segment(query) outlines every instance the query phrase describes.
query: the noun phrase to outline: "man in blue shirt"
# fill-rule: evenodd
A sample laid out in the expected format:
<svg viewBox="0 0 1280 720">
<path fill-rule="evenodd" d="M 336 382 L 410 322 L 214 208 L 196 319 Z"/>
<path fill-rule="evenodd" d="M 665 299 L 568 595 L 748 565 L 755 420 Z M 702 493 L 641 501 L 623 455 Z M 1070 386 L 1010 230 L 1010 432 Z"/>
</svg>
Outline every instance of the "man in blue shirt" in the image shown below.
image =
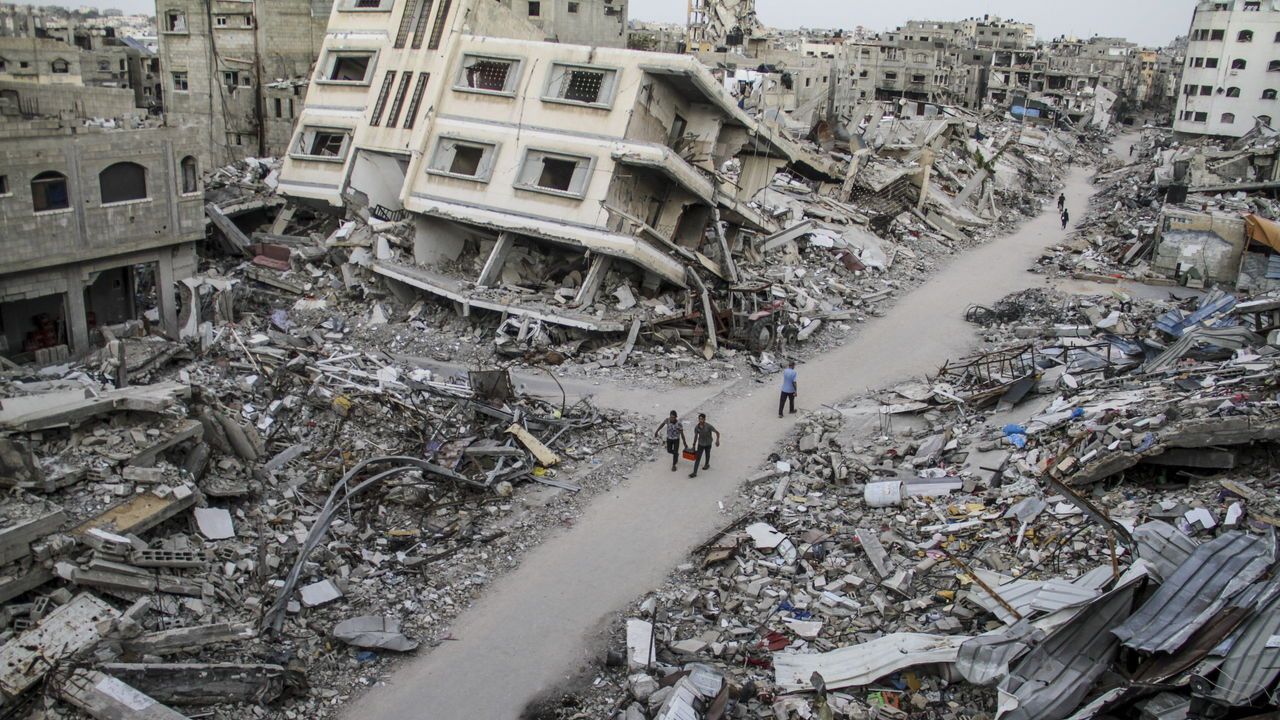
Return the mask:
<svg viewBox="0 0 1280 720">
<path fill-rule="evenodd" d="M 783 417 L 784 406 L 790 401 L 790 414 L 796 414 L 795 401 L 797 390 L 797 372 L 795 368 L 795 361 L 790 361 L 787 368 L 783 372 L 783 380 L 779 405 L 778 416 L 779 418 Z"/>
</svg>

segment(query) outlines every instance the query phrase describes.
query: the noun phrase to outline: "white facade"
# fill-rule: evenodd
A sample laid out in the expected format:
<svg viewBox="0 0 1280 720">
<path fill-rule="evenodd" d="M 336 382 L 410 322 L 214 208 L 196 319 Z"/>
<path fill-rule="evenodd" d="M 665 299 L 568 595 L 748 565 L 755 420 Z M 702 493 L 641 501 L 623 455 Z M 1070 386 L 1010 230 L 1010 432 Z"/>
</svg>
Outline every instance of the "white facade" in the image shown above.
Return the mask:
<svg viewBox="0 0 1280 720">
<path fill-rule="evenodd" d="M 1187 134 L 1240 137 L 1253 130 L 1257 117 L 1269 124 L 1280 116 L 1280 28 L 1280 0 L 1205 0 L 1198 4 L 1193 18 L 1174 124 L 1175 131 Z"/>
</svg>

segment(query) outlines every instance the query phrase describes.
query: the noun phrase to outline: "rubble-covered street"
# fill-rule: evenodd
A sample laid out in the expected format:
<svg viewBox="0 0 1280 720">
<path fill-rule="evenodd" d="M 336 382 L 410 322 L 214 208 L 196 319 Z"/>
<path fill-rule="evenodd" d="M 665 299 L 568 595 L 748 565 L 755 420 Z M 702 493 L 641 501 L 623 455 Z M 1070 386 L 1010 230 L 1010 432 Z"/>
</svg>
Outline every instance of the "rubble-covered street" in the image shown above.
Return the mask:
<svg viewBox="0 0 1280 720">
<path fill-rule="evenodd" d="M 826 28 L 771 28 L 753 0 L 691 0 L 680 25 L 642 21 L 630 0 L 386 0 L 156 1 L 153 16 L 89 3 L 80 9 L 0 3 L 0 649 L 0 720 L 1280 720 L 1280 130 L 1275 129 L 1280 0 L 1201 1 L 1133 23 L 1109 9 L 1030 7 L 1016 20 L 959 2 L 889 29 L 890 7 L 819 7 Z M 1190 32 L 1163 45 L 1140 45 L 1177 24 Z"/>
</svg>

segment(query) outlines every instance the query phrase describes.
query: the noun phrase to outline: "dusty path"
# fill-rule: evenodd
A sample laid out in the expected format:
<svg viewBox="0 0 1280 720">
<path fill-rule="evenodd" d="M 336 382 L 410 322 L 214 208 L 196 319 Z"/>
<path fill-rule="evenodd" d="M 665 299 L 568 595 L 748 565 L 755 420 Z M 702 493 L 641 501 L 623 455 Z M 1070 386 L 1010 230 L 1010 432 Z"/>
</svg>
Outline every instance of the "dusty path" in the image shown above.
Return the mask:
<svg viewBox="0 0 1280 720">
<path fill-rule="evenodd" d="M 739 482 L 752 473 L 793 426 L 792 417 L 777 419 L 775 386 L 747 385 L 707 411 L 724 436 L 724 446 L 713 453 L 712 470 L 690 480 L 688 464 L 671 473 L 664 457 L 641 467 L 619 489 L 595 499 L 574 527 L 552 537 L 527 555 L 518 569 L 493 584 L 480 601 L 461 616 L 452 631 L 455 639 L 404 665 L 387 684 L 370 689 L 345 715 L 353 720 L 515 720 L 531 700 L 552 689 L 595 660 L 591 640 L 611 617 L 643 593 L 657 586 L 688 551 L 728 521 L 716 503 L 735 495 Z M 885 316 L 869 323 L 855 340 L 800 368 L 799 404 L 808 409 L 899 380 L 934 372 L 941 359 L 962 354 L 973 345 L 973 329 L 962 318 L 968 303 L 989 304 L 1012 291 L 1045 284 L 1044 278 L 1026 270 L 1041 250 L 1064 236 L 1053 203 L 1046 213 L 1026 224 L 1021 231 L 956 258 L 950 267 L 898 302 Z M 1083 217 L 1091 190 L 1085 169 L 1077 168 L 1068 177 L 1066 193 L 1073 215 Z M 694 408 L 678 407 L 687 417 Z"/>
</svg>

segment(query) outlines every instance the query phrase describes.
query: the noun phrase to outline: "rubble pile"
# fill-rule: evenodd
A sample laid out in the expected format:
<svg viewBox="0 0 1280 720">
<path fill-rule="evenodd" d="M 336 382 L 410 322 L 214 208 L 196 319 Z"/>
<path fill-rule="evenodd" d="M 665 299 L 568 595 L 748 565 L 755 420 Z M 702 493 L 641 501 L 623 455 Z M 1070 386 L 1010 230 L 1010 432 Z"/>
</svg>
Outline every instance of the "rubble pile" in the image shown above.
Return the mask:
<svg viewBox="0 0 1280 720">
<path fill-rule="evenodd" d="M 532 365 L 560 366 L 559 372 L 609 380 L 708 383 L 748 364 L 772 366 L 771 356 L 815 353 L 844 339 L 854 325 L 878 314 L 889 301 L 936 270 L 947 256 L 1011 229 L 1055 193 L 1065 157 L 1088 158 L 1106 139 L 1101 136 L 1071 137 L 1006 121 L 965 115 L 938 119 L 889 118 L 863 135 L 866 146 L 851 156 L 832 150 L 829 157 L 850 167 L 844 183 L 818 181 L 781 171 L 748 204 L 780 230 L 770 235 L 716 220 L 707 235 L 721 235 L 732 257 L 731 283 L 691 265 L 691 288 L 654 287 L 643 270 L 623 262 L 606 263 L 597 293 L 582 295 L 594 265 L 590 258 L 545 245 L 514 241 L 492 278 L 485 272 L 492 246 L 467 244 L 455 258 L 426 262 L 415 253 L 419 229 L 406 214 L 352 198 L 342 221 L 325 221 L 288 206 L 273 220 L 247 212 L 269 198 L 274 169 L 265 162 L 223 170 L 218 202 L 227 222 L 210 215 L 237 263 L 222 263 L 222 275 L 240 282 L 268 308 L 289 301 L 294 312 L 321 311 L 343 316 L 354 331 L 401 354 L 480 363 L 496 356 Z M 416 289 L 409 280 L 446 289 L 453 301 Z M 686 261 L 695 256 L 672 245 L 670 252 Z M 245 234 L 238 226 L 255 224 L 269 228 Z M 504 309 L 511 314 L 471 311 L 471 307 Z M 716 337 L 707 332 L 708 309 Z"/>
<path fill-rule="evenodd" d="M 204 717 L 318 718 L 385 673 L 395 655 L 446 640 L 449 621 L 550 529 L 574 518 L 581 499 L 614 484 L 642 454 L 634 420 L 563 395 L 547 399 L 516 391 L 505 368 L 442 374 L 354 344 L 342 320 L 330 315 L 309 323 L 303 313 L 239 314 L 237 324 L 205 319 L 191 343 L 122 334 L 81 365 L 7 371 L 0 379 L 0 477 L 9 491 L 0 510 L 0 603 L 0 687 L 5 713 L 59 712 L 68 705 L 102 718 L 103 686 Z M 234 304 L 234 285 L 207 298 L 215 308 Z"/>
<path fill-rule="evenodd" d="M 1223 234 L 1220 228 L 1198 226 L 1185 220 L 1198 215 L 1216 215 L 1238 219 L 1252 215 L 1271 220 L 1280 218 L 1280 203 L 1270 197 L 1275 186 L 1280 144 L 1273 130 L 1263 127 L 1235 141 L 1200 138 L 1179 141 L 1167 130 L 1147 128 L 1135 143 L 1129 156 L 1112 157 L 1101 164 L 1093 182 L 1098 188 L 1087 213 L 1077 215 L 1073 237 L 1041 258 L 1038 270 L 1097 280 L 1133 279 L 1153 284 L 1192 284 L 1200 288 L 1215 281 L 1235 285 L 1234 267 L 1229 278 L 1176 277 L 1157 255 L 1163 233 L 1185 224 L 1197 230 L 1214 230 Z M 1233 242 L 1243 242 L 1244 238 L 1235 239 L 1228 233 L 1224 235 Z M 1195 264 L 1184 258 L 1186 266 Z"/>
<path fill-rule="evenodd" d="M 1280 649 L 1273 647 L 1280 593 L 1274 574 L 1280 481 L 1272 461 L 1280 431 L 1280 348 L 1266 340 L 1280 300 L 1212 295 L 1185 303 L 1135 303 L 1119 297 L 1073 297 L 1035 290 L 1016 294 L 974 316 L 996 342 L 987 354 L 947 366 L 937 375 L 805 417 L 795 437 L 745 486 L 732 520 L 616 626 L 610 658 L 590 689 L 565 698 L 546 718 L 1022 718 L 1271 717 Z M 1021 340 L 1006 332 L 1017 323 L 1042 331 Z"/>
</svg>

